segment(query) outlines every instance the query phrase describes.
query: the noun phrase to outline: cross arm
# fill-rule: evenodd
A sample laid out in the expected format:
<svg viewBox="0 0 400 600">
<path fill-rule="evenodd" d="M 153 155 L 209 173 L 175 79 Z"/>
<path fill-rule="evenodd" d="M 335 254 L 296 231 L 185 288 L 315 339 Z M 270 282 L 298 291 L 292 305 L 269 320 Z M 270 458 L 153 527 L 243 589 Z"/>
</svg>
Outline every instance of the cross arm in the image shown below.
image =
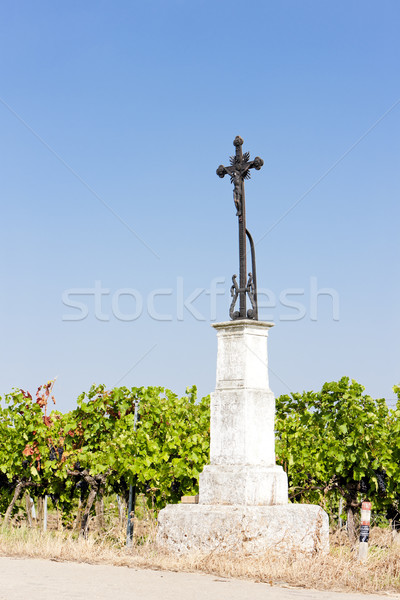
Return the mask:
<svg viewBox="0 0 400 600">
<path fill-rule="evenodd" d="M 242 177 L 246 177 L 246 175 L 250 169 L 255 168 L 256 170 L 260 170 L 264 163 L 263 159 L 256 156 L 254 160 L 240 163 L 235 163 L 231 166 L 226 167 L 223 165 L 221 165 L 217 168 L 216 173 L 221 179 L 226 175 L 232 176 L 234 172 L 238 172 Z"/>
<path fill-rule="evenodd" d="M 217 168 L 216 173 L 220 178 L 223 178 L 226 174 L 231 175 L 233 170 L 232 167 L 226 167 L 223 165 L 221 165 Z"/>
<path fill-rule="evenodd" d="M 260 170 L 263 165 L 264 165 L 264 160 L 259 157 L 255 157 L 254 160 L 250 161 L 248 164 L 247 169 L 255 168 L 256 170 Z"/>
</svg>

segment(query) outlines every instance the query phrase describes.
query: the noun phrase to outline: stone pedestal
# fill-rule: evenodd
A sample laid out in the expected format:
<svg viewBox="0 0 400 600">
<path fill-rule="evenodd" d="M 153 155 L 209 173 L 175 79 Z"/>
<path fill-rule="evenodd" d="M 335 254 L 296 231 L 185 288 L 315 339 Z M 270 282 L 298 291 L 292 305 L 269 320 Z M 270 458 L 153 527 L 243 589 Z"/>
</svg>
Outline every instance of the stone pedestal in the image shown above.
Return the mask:
<svg viewBox="0 0 400 600">
<path fill-rule="evenodd" d="M 305 554 L 306 555 L 321 551 L 326 553 L 329 549 L 329 531 L 327 514 L 317 505 L 291 504 L 271 506 L 263 506 L 179 504 L 169 505 L 159 512 L 159 521 L 158 542 L 164 547 L 177 552 L 199 551 L 208 552 L 242 552 L 260 554 L 270 551 L 285 555 Z"/>
<path fill-rule="evenodd" d="M 270 323 L 250 320 L 239 320 L 212 325 L 217 331 L 218 345 L 216 390 L 211 397 L 211 425 L 210 464 L 205 467 L 199 478 L 199 505 L 169 505 L 159 513 L 158 543 L 180 551 L 195 550 L 240 550 L 262 552 L 270 548 L 284 552 L 311 552 L 328 549 L 328 518 L 325 512 L 318 506 L 289 504 L 287 476 L 282 467 L 275 465 L 275 439 L 274 434 L 275 400 L 269 387 L 268 372 L 267 339 Z"/>
</svg>

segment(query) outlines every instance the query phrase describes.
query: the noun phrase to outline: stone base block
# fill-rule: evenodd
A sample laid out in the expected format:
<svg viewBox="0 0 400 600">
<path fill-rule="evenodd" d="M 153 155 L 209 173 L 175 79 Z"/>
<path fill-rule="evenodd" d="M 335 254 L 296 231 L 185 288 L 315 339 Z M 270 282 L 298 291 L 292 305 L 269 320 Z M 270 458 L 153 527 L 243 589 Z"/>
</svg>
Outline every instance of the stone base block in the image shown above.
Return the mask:
<svg viewBox="0 0 400 600">
<path fill-rule="evenodd" d="M 287 476 L 281 466 L 275 465 L 271 466 L 255 465 L 206 465 L 200 475 L 199 482 L 200 492 L 199 503 L 209 505 L 249 505 L 253 506 L 264 505 L 288 505 L 288 483 Z"/>
<path fill-rule="evenodd" d="M 248 464 L 255 465 L 262 464 L 271 465 L 275 464 L 275 443 L 274 434 L 275 412 L 275 398 L 271 391 L 263 389 L 251 389 L 247 388 L 229 389 L 216 389 L 212 395 L 210 408 L 211 420 L 210 425 L 212 433 L 210 443 L 210 464 L 243 465 Z"/>
<path fill-rule="evenodd" d="M 318 505 L 290 504 L 278 506 L 234 506 L 188 505 L 178 504 L 168 506 L 159 512 L 157 540 L 160 546 L 179 552 L 197 551 L 208 552 L 248 552 L 258 554 L 271 551 L 281 554 L 311 554 L 317 552 L 327 552 L 329 548 L 329 529 L 328 516 Z"/>
</svg>

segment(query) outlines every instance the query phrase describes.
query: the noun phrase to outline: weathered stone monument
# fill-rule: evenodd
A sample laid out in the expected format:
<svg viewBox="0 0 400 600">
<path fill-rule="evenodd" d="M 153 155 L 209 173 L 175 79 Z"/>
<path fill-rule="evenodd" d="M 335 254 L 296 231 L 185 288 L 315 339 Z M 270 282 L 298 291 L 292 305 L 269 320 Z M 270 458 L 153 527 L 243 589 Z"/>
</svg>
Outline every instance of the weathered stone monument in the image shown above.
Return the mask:
<svg viewBox="0 0 400 600">
<path fill-rule="evenodd" d="M 232 300 L 230 311 L 232 321 L 214 324 L 218 340 L 216 389 L 211 398 L 211 429 L 210 462 L 201 473 L 199 483 L 199 504 L 170 505 L 159 512 L 158 543 L 178 551 L 198 550 L 264 552 L 269 549 L 282 553 L 327 551 L 329 544 L 328 516 L 319 506 L 289 503 L 287 475 L 275 462 L 275 436 L 274 431 L 275 399 L 269 387 L 268 369 L 267 338 L 271 323 L 258 321 L 254 244 L 245 224 L 244 179 L 249 178 L 249 168 L 260 169 L 264 162 L 258 157 L 250 162 L 248 153 L 242 154 L 243 139 L 236 137 L 234 143 L 236 151 L 229 168 L 221 166 L 216 170 L 219 177 L 229 174 L 234 185 L 234 198 L 239 224 L 240 280 L 238 285 L 234 276 L 231 290 Z M 246 264 L 246 234 L 250 243 L 252 259 L 252 270 L 247 279 Z M 246 293 L 250 297 L 251 307 L 246 313 Z M 233 310 L 239 297 L 239 311 Z"/>
</svg>

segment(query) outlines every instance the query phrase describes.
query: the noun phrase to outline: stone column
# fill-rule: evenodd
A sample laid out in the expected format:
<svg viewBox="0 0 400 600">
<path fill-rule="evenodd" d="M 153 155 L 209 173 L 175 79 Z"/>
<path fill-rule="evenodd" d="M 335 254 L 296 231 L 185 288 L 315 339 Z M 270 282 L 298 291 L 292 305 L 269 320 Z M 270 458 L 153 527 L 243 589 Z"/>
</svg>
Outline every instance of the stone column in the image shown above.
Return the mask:
<svg viewBox="0 0 400 600">
<path fill-rule="evenodd" d="M 216 389 L 211 398 L 211 426 L 210 465 L 206 466 L 200 476 L 200 504 L 251 505 L 267 505 L 288 504 L 287 477 L 283 469 L 275 464 L 275 437 L 274 433 L 275 399 L 269 387 L 267 343 L 268 330 L 274 325 L 265 322 L 250 320 L 237 320 L 212 325 L 217 331 L 218 344 Z"/>
<path fill-rule="evenodd" d="M 288 503 L 288 488 L 286 472 L 275 464 L 274 431 L 275 401 L 268 382 L 267 334 L 272 324 L 250 320 L 238 320 L 212 325 L 217 330 L 218 342 L 217 373 L 216 388 L 211 400 L 211 421 L 210 464 L 205 466 L 199 480 L 199 504 L 167 505 L 158 515 L 158 544 L 175 552 L 200 551 L 264 553 L 270 549 L 282 554 L 326 552 L 329 548 L 329 523 L 327 514 L 319 506 Z"/>
</svg>

